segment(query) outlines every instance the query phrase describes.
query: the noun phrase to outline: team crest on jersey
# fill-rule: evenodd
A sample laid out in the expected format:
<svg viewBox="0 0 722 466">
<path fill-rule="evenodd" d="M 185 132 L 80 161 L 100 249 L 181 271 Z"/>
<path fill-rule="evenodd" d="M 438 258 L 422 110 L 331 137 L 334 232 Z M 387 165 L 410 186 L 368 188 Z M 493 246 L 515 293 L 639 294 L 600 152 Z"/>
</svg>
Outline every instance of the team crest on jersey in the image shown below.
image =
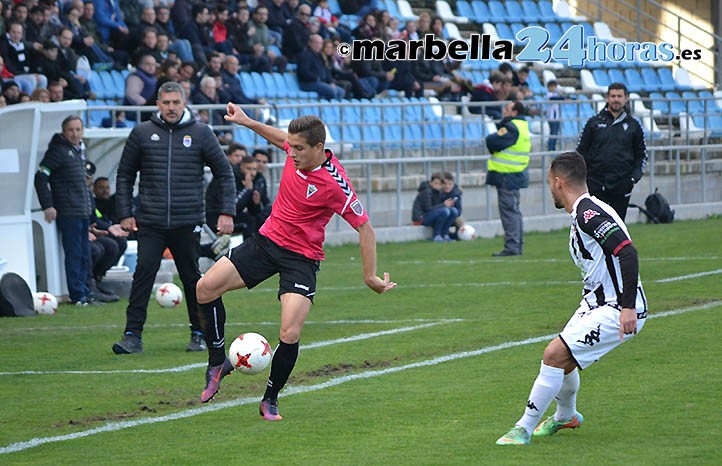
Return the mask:
<svg viewBox="0 0 722 466">
<path fill-rule="evenodd" d="M 192 144 L 192 139 L 190 135 L 185 135 L 182 142 L 184 147 L 189 148 Z"/>
<path fill-rule="evenodd" d="M 364 212 L 364 208 L 360 200 L 356 199 L 355 201 L 350 204 L 350 207 L 353 212 L 358 216 L 362 216 Z"/>
<path fill-rule="evenodd" d="M 153 141 L 159 141 L 160 139 L 159 135 L 156 133 L 155 133 L 149 138 Z"/>
<path fill-rule="evenodd" d="M 625 132 L 627 130 L 629 125 L 627 123 L 623 123 L 623 125 L 622 125 Z"/>
<path fill-rule="evenodd" d="M 583 214 L 583 216 L 585 224 L 591 219 L 596 216 L 601 215 L 596 211 L 591 209 L 587 209 Z"/>
<path fill-rule="evenodd" d="M 311 184 L 308 184 L 307 188 L 306 197 L 307 199 L 312 195 L 318 191 L 318 189 L 315 185 Z"/>
</svg>

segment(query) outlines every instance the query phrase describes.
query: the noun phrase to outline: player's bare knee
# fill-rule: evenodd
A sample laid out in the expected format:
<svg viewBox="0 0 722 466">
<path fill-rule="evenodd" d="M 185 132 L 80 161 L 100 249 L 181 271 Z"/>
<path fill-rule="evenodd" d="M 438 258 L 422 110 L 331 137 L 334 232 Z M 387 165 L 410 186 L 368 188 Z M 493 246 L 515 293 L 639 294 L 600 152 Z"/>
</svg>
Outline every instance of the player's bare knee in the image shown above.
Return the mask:
<svg viewBox="0 0 722 466">
<path fill-rule="evenodd" d="M 210 302 L 215 298 L 212 295 L 212 290 L 210 290 L 207 284 L 207 279 L 206 281 L 203 276 L 196 284 L 196 296 L 198 304 L 204 304 Z"/>
<path fill-rule="evenodd" d="M 293 344 L 299 341 L 300 337 L 300 331 L 294 328 L 284 329 L 282 328 L 279 333 L 279 337 L 282 342 L 289 344 Z"/>
<path fill-rule="evenodd" d="M 547 346 L 544 351 L 543 360 L 544 364 L 549 366 L 563 368 L 567 366 L 571 358 L 568 350 L 564 344 L 559 338 L 554 338 Z"/>
</svg>

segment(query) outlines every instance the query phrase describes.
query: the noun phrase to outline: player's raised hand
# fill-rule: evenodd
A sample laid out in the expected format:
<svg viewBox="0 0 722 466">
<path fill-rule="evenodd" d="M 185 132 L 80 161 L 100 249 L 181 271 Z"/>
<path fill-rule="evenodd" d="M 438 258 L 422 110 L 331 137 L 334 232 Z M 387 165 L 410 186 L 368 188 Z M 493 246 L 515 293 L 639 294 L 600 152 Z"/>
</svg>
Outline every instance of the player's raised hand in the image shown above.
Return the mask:
<svg viewBox="0 0 722 466">
<path fill-rule="evenodd" d="M 384 293 L 392 289 L 397 286 L 397 283 L 390 281 L 389 273 L 385 271 L 383 280 L 376 276 L 366 282 L 367 286 L 379 294 Z"/>
<path fill-rule="evenodd" d="M 229 102 L 226 109 L 226 114 L 223 118 L 227 121 L 239 124 L 245 126 L 247 122 L 252 121 L 250 117 L 236 104 Z"/>
</svg>

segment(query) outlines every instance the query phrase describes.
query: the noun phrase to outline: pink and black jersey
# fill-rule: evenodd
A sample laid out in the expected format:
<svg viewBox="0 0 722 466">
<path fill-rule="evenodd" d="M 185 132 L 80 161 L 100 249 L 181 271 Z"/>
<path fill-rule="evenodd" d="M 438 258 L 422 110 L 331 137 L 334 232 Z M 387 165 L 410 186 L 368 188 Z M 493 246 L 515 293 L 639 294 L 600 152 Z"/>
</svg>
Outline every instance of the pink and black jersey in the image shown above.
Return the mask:
<svg viewBox="0 0 722 466">
<path fill-rule="evenodd" d="M 314 260 L 324 260 L 323 244 L 325 237 L 325 228 L 334 213 L 341 215 L 353 228 L 358 227 L 369 220 L 367 213 L 357 196 L 342 166 L 330 150 L 326 149 L 327 161 L 312 171 L 304 171 L 294 168 L 293 162 L 289 154 L 291 149 L 287 141 L 284 146 L 287 155 L 277 196 L 274 202 L 271 214 L 259 231 L 278 245 Z"/>
</svg>

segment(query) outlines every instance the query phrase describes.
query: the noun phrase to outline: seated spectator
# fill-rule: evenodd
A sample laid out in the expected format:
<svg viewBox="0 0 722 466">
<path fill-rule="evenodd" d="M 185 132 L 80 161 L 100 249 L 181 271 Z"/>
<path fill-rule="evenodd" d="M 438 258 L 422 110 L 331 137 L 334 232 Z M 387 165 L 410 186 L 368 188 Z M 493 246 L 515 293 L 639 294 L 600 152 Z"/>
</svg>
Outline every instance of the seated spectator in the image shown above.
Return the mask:
<svg viewBox="0 0 722 466">
<path fill-rule="evenodd" d="M 64 89 L 64 95 L 69 99 L 87 99 L 89 96 L 89 86 L 86 87 L 78 78 L 69 71 L 59 59 L 59 46 L 54 42 L 49 40 L 44 43 L 38 59 L 35 65 L 35 72 L 46 75 L 49 80 L 57 81 Z"/>
<path fill-rule="evenodd" d="M 183 62 L 194 60 L 191 44 L 188 40 L 178 38 L 176 34 L 176 30 L 170 18 L 170 10 L 168 6 L 159 5 L 156 10 L 156 21 L 154 23 L 160 34 L 166 34 L 169 41 L 169 49 L 177 54 L 179 59 Z"/>
<path fill-rule="evenodd" d="M 129 39 L 129 29 L 123 18 L 123 15 L 120 9 L 120 3 L 116 0 L 93 0 L 94 8 L 93 20 L 97 26 L 97 30 L 101 38 L 103 43 L 109 44 L 116 48 L 125 49 Z"/>
<path fill-rule="evenodd" d="M 297 76 L 300 88 L 305 91 L 310 91 L 317 92 L 321 98 L 328 99 L 342 99 L 345 95 L 344 89 L 335 85 L 329 69 L 324 66 L 324 62 L 321 56 L 321 52 L 323 45 L 323 40 L 320 35 L 314 34 L 309 37 L 307 47 L 299 54 L 298 59 Z"/>
<path fill-rule="evenodd" d="M 50 102 L 50 95 L 48 90 L 43 88 L 36 88 L 31 95 L 30 98 L 31 101 L 43 102 L 46 103 Z"/>
<path fill-rule="evenodd" d="M 265 58 L 269 64 L 271 69 L 281 73 L 285 72 L 288 59 L 282 55 L 279 55 L 269 47 L 272 45 L 276 46 L 280 45 L 282 35 L 270 30 L 266 24 L 268 13 L 268 9 L 264 5 L 260 5 L 254 10 L 249 31 L 250 41 L 254 51 L 254 55 Z"/>
<path fill-rule="evenodd" d="M 37 4 L 31 8 L 28 20 L 26 23 L 25 40 L 31 43 L 34 49 L 38 50 L 49 40 L 56 34 L 56 28 L 49 22 L 50 16 L 50 10 L 48 6 L 41 4 Z"/>
<path fill-rule="evenodd" d="M 457 216 L 452 225 L 451 231 L 449 234 L 450 238 L 454 240 L 458 240 L 457 231 L 465 224 L 464 220 L 461 216 L 462 212 L 462 196 L 463 192 L 459 186 L 455 182 L 453 174 L 449 172 L 443 172 L 443 179 L 442 186 L 443 200 L 451 199 L 455 202 L 450 208 L 452 214 L 456 214 Z"/>
<path fill-rule="evenodd" d="M 86 58 L 82 60 L 73 47 L 73 34 L 71 29 L 63 26 L 58 33 L 57 40 L 59 47 L 58 62 L 62 68 L 69 71 L 73 76 L 79 80 L 82 85 L 84 95 L 90 95 L 89 79 L 91 78 L 89 64 Z M 85 67 L 79 66 L 80 63 L 84 63 Z"/>
<path fill-rule="evenodd" d="M 308 27 L 308 21 L 311 14 L 311 7 L 305 3 L 298 6 L 295 17 L 286 27 L 283 34 L 282 48 L 282 52 L 289 62 L 296 63 L 298 56 L 305 47 L 308 42 L 310 34 Z"/>
<path fill-rule="evenodd" d="M 337 43 L 331 39 L 326 39 L 323 43 L 322 57 L 325 65 L 330 71 L 334 84 L 344 89 L 346 96 L 353 96 L 359 99 L 372 99 L 376 94 L 374 85 L 366 81 L 360 80 L 349 64 L 351 63 L 350 57 L 341 57 L 337 52 Z"/>
<path fill-rule="evenodd" d="M 377 36 L 376 25 L 376 16 L 372 13 L 367 13 L 362 19 L 359 24 L 356 28 L 352 30 L 352 34 L 354 38 L 359 40 L 366 39 L 371 39 Z"/>
<path fill-rule="evenodd" d="M 361 85 L 364 89 L 373 90 L 374 95 L 381 93 L 389 88 L 389 84 L 394 78 L 395 73 L 390 70 L 385 70 L 381 60 L 359 60 L 350 62 L 351 68 L 355 73 L 359 80 Z"/>
<path fill-rule="evenodd" d="M 254 99 L 247 97 L 242 88 L 241 80 L 238 74 L 240 67 L 238 58 L 232 55 L 227 55 L 224 61 L 223 66 L 220 72 L 222 79 L 222 88 L 229 97 L 231 102 L 242 105 L 245 104 L 261 104 L 266 102 L 258 99 Z"/>
<path fill-rule="evenodd" d="M 136 70 L 128 75 L 126 82 L 125 96 L 123 104 L 126 105 L 143 106 L 148 104 L 152 99 L 156 88 L 157 82 L 156 70 L 158 65 L 153 54 L 148 53 L 139 57 Z M 128 120 L 135 121 L 137 117 L 135 112 L 131 112 L 126 116 Z M 150 112 L 145 112 L 141 114 L 141 120 L 144 121 L 150 117 Z"/>
<path fill-rule="evenodd" d="M 217 83 L 215 78 L 210 76 L 206 76 L 201 79 L 199 88 L 191 95 L 190 101 L 196 106 L 205 105 L 218 105 L 227 103 L 226 99 L 220 100 L 217 91 Z M 223 117 L 225 114 L 225 110 L 215 109 L 217 110 L 208 110 L 209 119 L 207 123 L 211 125 L 223 125 L 225 121 Z"/>
<path fill-rule="evenodd" d="M 156 13 L 154 7 L 144 7 L 140 10 L 139 21 L 130 27 L 130 40 L 127 46 L 129 50 L 137 50 L 141 45 L 142 38 L 145 32 L 149 27 L 155 30 L 157 35 L 158 29 L 155 23 L 156 21 Z M 140 6 L 140 1 L 136 3 Z"/>
<path fill-rule="evenodd" d="M 191 45 L 195 62 L 201 67 L 206 61 L 206 55 L 214 51 L 213 44 L 212 31 L 207 25 L 209 17 L 209 11 L 207 6 L 203 3 L 193 4 L 192 11 L 192 19 L 178 29 L 177 34 L 179 38 L 188 40 Z"/>
<path fill-rule="evenodd" d="M 133 54 L 134 63 L 139 63 L 141 57 L 148 54 L 152 55 L 158 64 L 162 63 L 163 59 L 162 53 L 158 48 L 158 41 L 157 30 L 152 25 L 151 27 L 147 27 L 139 31 L 139 36 L 140 42 L 137 48 L 134 49 Z"/>
<path fill-rule="evenodd" d="M 233 54 L 233 48 L 226 25 L 229 17 L 229 13 L 228 8 L 225 4 L 219 3 L 213 9 L 214 20 L 211 28 L 213 40 L 213 48 L 217 51 L 227 54 Z"/>
<path fill-rule="evenodd" d="M 49 93 L 50 98 L 50 102 L 60 102 L 65 100 L 64 92 L 63 88 L 58 81 L 50 81 L 47 88 Z"/>
<path fill-rule="evenodd" d="M 18 86 L 18 84 L 14 81 L 11 80 L 3 82 L 2 87 L 2 94 L 4 98 L 6 106 L 17 104 L 21 102 L 21 92 Z"/>
<path fill-rule="evenodd" d="M 439 100 L 447 101 L 454 100 L 453 96 L 459 93 L 460 87 L 453 82 L 449 77 L 443 74 L 443 66 L 440 61 L 423 59 L 423 49 L 419 49 L 417 59 L 413 63 L 412 68 L 412 72 L 415 78 L 423 84 L 424 89 L 429 89 L 435 92 Z"/>
<path fill-rule="evenodd" d="M 527 100 L 533 98 L 534 94 L 529 87 L 528 79 L 530 72 L 529 66 L 522 66 L 517 73 L 518 80 L 519 82 L 517 86 L 517 97 L 522 100 Z"/>
<path fill-rule="evenodd" d="M 270 30 L 277 32 L 281 38 L 287 24 L 293 20 L 294 16 L 292 11 L 287 8 L 287 3 L 282 0 L 264 0 L 263 5 L 267 7 L 268 13 L 268 17 L 266 23 Z M 279 39 L 278 44 L 282 43 Z"/>
<path fill-rule="evenodd" d="M 413 66 L 416 60 L 397 60 L 388 64 L 388 67 L 391 67 L 390 71 L 393 76 L 388 88 L 394 90 L 403 91 L 406 98 L 416 97 L 417 98 L 423 97 L 424 91 L 424 84 L 418 80 L 414 74 Z"/>
<path fill-rule="evenodd" d="M 488 81 L 476 86 L 471 93 L 470 102 L 493 102 L 506 100 L 508 96 L 508 92 L 511 86 L 511 80 L 498 71 L 491 71 Z M 502 117 L 501 112 L 501 105 L 488 105 L 484 107 L 478 106 L 469 106 L 469 113 L 480 114 L 483 112 L 494 119 L 499 119 Z"/>
<path fill-rule="evenodd" d="M 98 69 L 106 69 L 111 62 L 114 69 L 126 69 L 130 60 L 129 55 L 126 51 L 114 48 L 104 41 L 98 29 L 98 25 L 94 22 L 95 8 L 93 1 L 85 1 L 83 5 L 82 13 L 75 26 L 76 27 L 82 28 L 81 36 L 84 45 L 92 49 L 92 55 L 86 50 L 82 53 L 91 60 L 92 65 Z"/>
<path fill-rule="evenodd" d="M 5 67 L 9 73 L 13 74 L 13 79 L 24 93 L 31 94 L 36 87 L 47 87 L 48 80 L 45 75 L 34 72 L 36 65 L 35 53 L 32 44 L 23 39 L 24 31 L 24 26 L 19 23 L 11 23 L 8 27 L 8 32 L 2 37 L 0 37 L 0 55 L 3 58 Z"/>
<path fill-rule="evenodd" d="M 269 197 L 267 181 L 265 177 L 267 166 L 271 161 L 270 155 L 268 151 L 261 149 L 254 150 L 252 155 L 256 162 L 257 166 L 256 174 L 253 180 L 254 191 L 258 192 L 259 204 L 259 212 L 257 216 L 257 224 L 259 228 L 265 221 L 271 213 L 272 203 Z"/>
<path fill-rule="evenodd" d="M 146 104 L 149 105 L 156 105 L 158 92 L 163 83 L 171 81 L 178 82 L 180 78 L 180 62 L 174 58 L 170 58 L 165 60 L 161 63 L 155 90 L 154 90 L 153 94 Z"/>
<path fill-rule="evenodd" d="M 451 241 L 449 234 L 449 230 L 458 215 L 458 211 L 454 208 L 455 200 L 451 199 L 444 200 L 444 195 L 442 191 L 444 176 L 440 173 L 433 173 L 430 180 L 421 183 L 418 189 L 418 193 L 414 201 L 412 209 L 412 222 L 417 225 L 421 225 L 431 227 L 433 231 L 432 241 L 437 242 Z"/>
</svg>

